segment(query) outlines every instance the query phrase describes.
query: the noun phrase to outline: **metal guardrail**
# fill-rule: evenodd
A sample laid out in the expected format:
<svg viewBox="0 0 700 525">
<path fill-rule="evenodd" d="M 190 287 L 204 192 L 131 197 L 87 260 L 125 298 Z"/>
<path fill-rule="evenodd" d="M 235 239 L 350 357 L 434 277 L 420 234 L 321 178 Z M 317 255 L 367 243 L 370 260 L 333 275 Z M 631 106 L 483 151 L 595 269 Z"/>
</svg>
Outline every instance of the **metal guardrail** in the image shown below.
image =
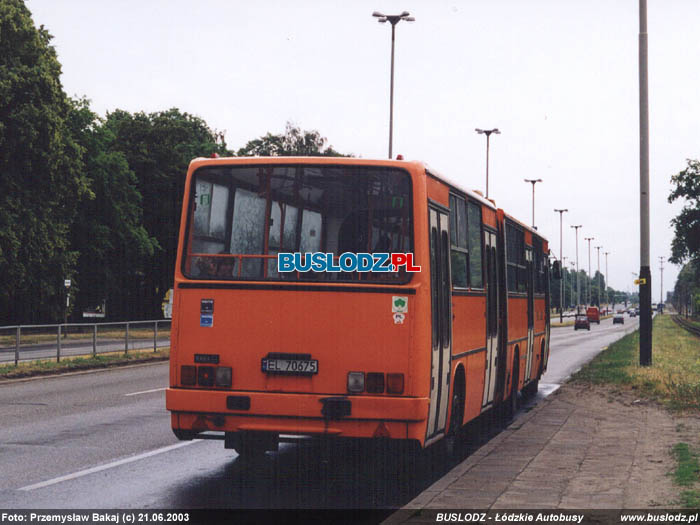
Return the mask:
<svg viewBox="0 0 700 525">
<path fill-rule="evenodd" d="M 92 356 L 96 357 L 98 353 L 115 352 L 114 343 L 120 341 L 121 337 L 108 336 L 109 343 L 102 345 L 98 345 L 99 331 L 111 328 L 121 328 L 124 332 L 124 355 L 128 354 L 130 347 L 134 351 L 134 342 L 138 340 L 145 341 L 145 337 L 135 337 L 133 331 L 143 326 L 152 327 L 153 352 L 158 350 L 159 330 L 170 329 L 171 319 L 161 320 L 128 321 L 120 322 L 92 323 L 71 323 L 0 326 L 0 352 L 11 352 L 14 346 L 14 366 L 18 365 L 22 351 L 29 352 L 38 352 L 42 350 L 53 350 L 45 347 L 47 342 L 39 342 L 22 345 L 22 336 L 40 339 L 55 332 L 56 351 L 55 355 L 56 361 L 60 362 L 64 345 L 64 340 L 73 332 L 74 337 L 77 333 L 83 337 L 72 340 L 75 342 L 81 339 L 91 339 Z M 14 334 L 14 345 L 5 346 L 1 342 L 3 338 L 11 339 Z M 104 350 L 98 352 L 98 346 L 106 346 Z M 44 359 L 47 357 L 39 357 L 35 359 Z M 83 352 L 76 355 L 85 355 Z"/>
</svg>

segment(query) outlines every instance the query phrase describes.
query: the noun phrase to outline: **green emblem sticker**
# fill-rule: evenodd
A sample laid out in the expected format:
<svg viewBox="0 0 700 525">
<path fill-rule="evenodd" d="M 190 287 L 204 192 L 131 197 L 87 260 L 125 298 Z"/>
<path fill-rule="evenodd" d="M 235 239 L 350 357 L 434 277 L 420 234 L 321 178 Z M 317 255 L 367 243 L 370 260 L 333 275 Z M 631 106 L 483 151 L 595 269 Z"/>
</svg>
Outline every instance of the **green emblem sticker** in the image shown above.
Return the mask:
<svg viewBox="0 0 700 525">
<path fill-rule="evenodd" d="M 392 313 L 407 313 L 408 309 L 408 296 L 392 296 Z"/>
</svg>

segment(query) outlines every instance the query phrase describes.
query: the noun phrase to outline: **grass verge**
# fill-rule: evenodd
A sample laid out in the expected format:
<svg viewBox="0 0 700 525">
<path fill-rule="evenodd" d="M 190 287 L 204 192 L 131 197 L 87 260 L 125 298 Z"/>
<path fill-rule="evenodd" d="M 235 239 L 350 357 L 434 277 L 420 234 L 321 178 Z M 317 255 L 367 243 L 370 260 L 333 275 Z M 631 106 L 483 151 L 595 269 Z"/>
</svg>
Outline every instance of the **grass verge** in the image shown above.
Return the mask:
<svg viewBox="0 0 700 525">
<path fill-rule="evenodd" d="M 700 465 L 698 461 L 698 454 L 686 443 L 681 442 L 673 446 L 672 455 L 676 462 L 676 469 L 671 473 L 674 479 L 674 483 L 682 487 L 691 487 L 700 480 Z M 683 490 L 680 495 L 680 503 L 686 508 L 696 508 L 700 507 L 700 490 L 689 488 L 687 490 Z"/>
<path fill-rule="evenodd" d="M 18 366 L 10 365 L 0 365 L 0 380 L 15 379 L 43 375 L 52 375 L 82 370 L 115 367 L 148 362 L 168 360 L 169 354 L 169 347 L 156 351 L 130 351 L 128 355 L 120 352 L 101 354 L 95 357 L 73 356 L 63 357 L 61 362 L 51 361 L 41 361 L 21 362 Z"/>
<path fill-rule="evenodd" d="M 675 324 L 668 315 L 658 315 L 654 318 L 652 332 L 653 364 L 649 367 L 639 367 L 639 332 L 637 331 L 624 337 L 611 345 L 573 376 L 574 381 L 598 384 L 608 384 L 632 389 L 640 396 L 659 401 L 674 409 L 700 409 L 700 340 Z"/>
</svg>

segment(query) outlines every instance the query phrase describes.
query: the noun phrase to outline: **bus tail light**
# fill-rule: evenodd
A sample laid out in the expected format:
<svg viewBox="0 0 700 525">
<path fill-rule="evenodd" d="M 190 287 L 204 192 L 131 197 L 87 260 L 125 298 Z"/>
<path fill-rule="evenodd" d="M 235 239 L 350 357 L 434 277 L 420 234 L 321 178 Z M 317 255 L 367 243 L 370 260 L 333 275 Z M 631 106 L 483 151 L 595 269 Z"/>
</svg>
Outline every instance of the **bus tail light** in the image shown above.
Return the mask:
<svg viewBox="0 0 700 525">
<path fill-rule="evenodd" d="M 400 373 L 391 373 L 387 375 L 387 393 L 392 394 L 403 394 L 404 390 L 404 374 Z"/>
<path fill-rule="evenodd" d="M 196 367 L 189 365 L 182 365 L 181 368 L 180 378 L 182 385 L 193 386 L 196 382 Z"/>
<path fill-rule="evenodd" d="M 221 366 L 216 368 L 216 375 L 215 382 L 216 386 L 221 387 L 230 387 L 232 384 L 232 367 L 223 367 Z"/>
<path fill-rule="evenodd" d="M 365 385 L 365 378 L 363 372 L 349 372 L 347 380 L 347 388 L 349 392 L 354 393 L 359 393 L 364 391 Z"/>
<path fill-rule="evenodd" d="M 215 379 L 215 372 L 214 367 L 210 366 L 199 366 L 197 373 L 197 382 L 199 386 L 213 386 Z"/>
<path fill-rule="evenodd" d="M 371 373 L 367 373 L 366 380 L 366 391 L 369 393 L 384 393 L 384 373 L 369 372 Z"/>
</svg>

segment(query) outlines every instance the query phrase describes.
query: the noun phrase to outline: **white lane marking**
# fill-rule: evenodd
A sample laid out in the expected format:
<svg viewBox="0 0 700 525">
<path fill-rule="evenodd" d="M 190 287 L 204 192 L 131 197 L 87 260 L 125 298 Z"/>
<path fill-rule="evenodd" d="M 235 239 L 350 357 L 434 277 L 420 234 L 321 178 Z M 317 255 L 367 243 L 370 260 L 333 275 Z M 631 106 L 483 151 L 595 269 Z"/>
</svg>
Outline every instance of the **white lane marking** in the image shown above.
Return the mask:
<svg viewBox="0 0 700 525">
<path fill-rule="evenodd" d="M 168 387 L 161 387 L 163 388 L 159 388 L 143 391 L 126 394 L 123 395 L 125 396 L 132 396 L 136 395 L 149 393 L 161 391 L 165 390 Z"/>
<path fill-rule="evenodd" d="M 83 470 L 70 474 L 35 484 L 19 488 L 18 490 L 25 491 L 30 491 L 81 477 L 87 475 L 105 470 L 153 456 L 196 443 L 203 440 L 193 440 L 179 443 L 134 456 L 99 466 Z"/>
</svg>

